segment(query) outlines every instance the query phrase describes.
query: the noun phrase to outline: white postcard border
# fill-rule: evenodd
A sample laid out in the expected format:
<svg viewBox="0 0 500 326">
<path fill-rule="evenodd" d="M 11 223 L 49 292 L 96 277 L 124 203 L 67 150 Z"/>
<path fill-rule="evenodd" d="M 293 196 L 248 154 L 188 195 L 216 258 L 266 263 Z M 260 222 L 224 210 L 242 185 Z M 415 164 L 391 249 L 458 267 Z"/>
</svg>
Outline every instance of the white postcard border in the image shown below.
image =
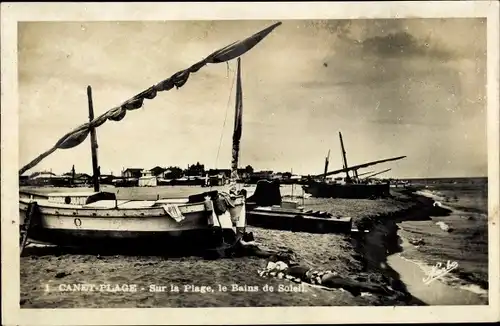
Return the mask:
<svg viewBox="0 0 500 326">
<path fill-rule="evenodd" d="M 89 325 L 194 324 L 328 323 L 462 322 L 485 321 L 496 321 L 500 320 L 499 283 L 500 242 L 499 221 L 499 75 L 499 5 L 497 1 L 455 1 L 417 2 L 363 2 L 353 3 L 324 2 L 208 3 L 1 3 L 1 108 L 1 181 L 2 265 L 2 323 L 6 325 L 60 325 L 85 324 Z M 265 308 L 186 308 L 116 309 L 19 309 L 20 294 L 18 234 L 18 126 L 17 35 L 17 21 L 26 21 L 190 20 L 252 19 L 267 20 L 305 19 L 418 18 L 465 17 L 487 17 L 487 63 L 488 111 L 487 115 L 489 198 L 489 306 L 379 307 L 287 307 Z"/>
</svg>

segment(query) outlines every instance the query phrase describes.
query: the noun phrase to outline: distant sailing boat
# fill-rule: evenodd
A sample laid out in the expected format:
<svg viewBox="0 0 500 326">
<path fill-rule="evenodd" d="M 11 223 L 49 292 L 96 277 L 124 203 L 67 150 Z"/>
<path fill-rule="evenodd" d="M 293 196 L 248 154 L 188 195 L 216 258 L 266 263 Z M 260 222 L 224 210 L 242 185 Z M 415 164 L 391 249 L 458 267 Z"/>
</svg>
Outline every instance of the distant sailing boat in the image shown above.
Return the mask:
<svg viewBox="0 0 500 326">
<path fill-rule="evenodd" d="M 215 191 L 211 191 L 181 199 L 161 199 L 153 201 L 133 200 L 117 200 L 115 193 L 99 191 L 99 167 L 97 163 L 97 144 L 94 130 L 108 120 L 117 121 L 123 120 L 127 112 L 141 107 L 145 99 L 153 99 L 159 92 L 181 87 L 186 83 L 190 74 L 196 72 L 207 64 L 225 62 L 240 56 L 251 49 L 278 26 L 280 21 L 242 41 L 234 43 L 213 53 L 201 61 L 140 93 L 122 104 L 95 118 L 93 114 L 91 93 L 89 88 L 89 103 L 90 121 L 62 137 L 53 147 L 19 170 L 19 175 L 34 166 L 57 149 L 71 148 L 81 144 L 90 132 L 94 178 L 94 192 L 84 193 L 80 192 L 41 194 L 20 191 L 20 215 L 25 218 L 20 222 L 20 248 L 22 253 L 28 238 L 58 245 L 85 246 L 113 245 L 152 246 L 162 246 L 180 239 L 189 239 L 188 243 L 203 246 L 230 247 L 238 243 L 245 229 L 246 222 L 245 207 L 245 193 L 233 190 L 228 193 Z M 233 134 L 232 177 L 235 176 L 238 160 L 241 131 L 241 96 L 240 61 L 238 57 L 238 80 L 235 124 Z"/>
<path fill-rule="evenodd" d="M 333 171 L 327 172 L 328 160 L 325 165 L 325 172 L 319 175 L 313 176 L 303 188 L 305 192 L 310 194 L 314 197 L 365 199 L 385 197 L 390 195 L 390 186 L 388 182 L 379 184 L 367 183 L 368 179 L 363 180 L 359 177 L 358 170 L 367 167 L 391 161 L 401 160 L 407 156 L 401 156 L 373 161 L 349 167 L 347 161 L 346 153 L 341 133 L 339 131 L 343 168 Z M 342 183 L 336 182 L 331 183 L 326 181 L 326 176 L 339 174 L 344 172 L 346 175 Z M 376 173 L 381 174 L 390 170 L 386 170 Z M 353 173 L 352 177 L 349 172 Z"/>
</svg>

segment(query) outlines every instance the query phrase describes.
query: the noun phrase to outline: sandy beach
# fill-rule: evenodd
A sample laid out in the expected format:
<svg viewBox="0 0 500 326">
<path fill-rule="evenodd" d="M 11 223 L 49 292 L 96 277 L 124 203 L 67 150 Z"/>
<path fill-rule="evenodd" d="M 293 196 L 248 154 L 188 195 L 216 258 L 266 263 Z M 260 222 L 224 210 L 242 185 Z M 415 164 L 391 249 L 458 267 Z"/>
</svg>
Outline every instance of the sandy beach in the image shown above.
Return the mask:
<svg viewBox="0 0 500 326">
<path fill-rule="evenodd" d="M 255 257 L 243 257 L 209 260 L 199 257 L 184 257 L 109 255 L 49 247 L 28 247 L 21 258 L 21 308 L 169 307 L 296 306 L 398 305 L 457 304 L 487 304 L 487 290 L 481 288 L 478 294 L 463 286 L 487 287 L 487 259 L 466 257 L 458 261 L 460 268 L 453 274 L 459 277 L 460 283 L 441 278 L 427 286 L 421 281 L 427 274 L 422 264 L 430 266 L 436 262 L 450 260 L 449 250 L 460 250 L 460 241 L 449 242 L 450 237 L 465 237 L 462 233 L 444 233 L 439 243 L 429 242 L 417 249 L 408 242 L 417 231 L 410 228 L 425 222 L 434 233 L 442 232 L 428 216 L 433 213 L 433 199 L 395 188 L 393 198 L 373 200 L 322 199 L 310 198 L 304 199 L 304 205 L 309 208 L 327 211 L 337 215 L 352 217 L 356 224 L 371 225 L 372 231 L 365 235 L 313 234 L 248 227 L 260 248 L 291 251 L 301 263 L 318 270 L 332 270 L 347 279 L 381 285 L 393 289 L 393 294 L 387 295 L 365 292 L 360 295 L 341 289 L 327 290 L 306 285 L 301 285 L 282 279 L 260 277 L 257 271 L 266 267 L 267 259 Z M 67 285 L 77 283 L 137 285 L 136 292 L 90 292 L 68 291 Z M 158 196 L 157 192 L 173 192 L 172 186 L 165 190 L 159 187 L 146 189 L 130 188 L 115 189 L 120 197 L 132 196 L 147 199 Z M 150 292 L 163 286 L 169 289 L 178 287 L 180 292 Z M 179 196 L 202 188 L 187 187 L 191 189 L 175 189 Z M 479 271 L 471 269 L 475 259 L 486 265 L 479 265 Z M 282 195 L 290 194 L 291 187 L 282 187 Z M 476 249 L 487 256 L 487 240 L 486 247 Z M 212 291 L 199 292 L 202 286 L 210 287 Z M 428 229 L 429 238 L 437 238 Z"/>
</svg>

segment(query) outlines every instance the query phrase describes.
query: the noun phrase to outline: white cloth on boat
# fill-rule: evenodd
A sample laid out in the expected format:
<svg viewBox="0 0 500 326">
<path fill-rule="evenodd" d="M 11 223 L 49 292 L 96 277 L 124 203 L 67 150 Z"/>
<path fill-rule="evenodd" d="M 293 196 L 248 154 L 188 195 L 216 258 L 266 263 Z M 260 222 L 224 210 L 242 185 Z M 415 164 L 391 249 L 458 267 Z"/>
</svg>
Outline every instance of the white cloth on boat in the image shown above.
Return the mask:
<svg viewBox="0 0 500 326">
<path fill-rule="evenodd" d="M 207 211 L 211 213 L 210 214 L 208 218 L 208 224 L 214 226 L 220 227 L 221 226 L 218 219 L 216 214 L 215 213 L 213 203 L 211 199 L 207 197 L 204 203 L 206 212 Z"/>
<path fill-rule="evenodd" d="M 165 204 L 166 205 L 162 205 L 162 207 L 168 215 L 172 218 L 177 222 L 180 222 L 184 220 L 185 218 L 184 216 L 177 205 Z"/>
<path fill-rule="evenodd" d="M 217 216 L 220 223 L 220 227 L 224 229 L 231 229 L 233 225 L 229 211 L 227 211 L 222 214 Z"/>
<path fill-rule="evenodd" d="M 244 228 L 246 225 L 246 211 L 245 204 L 242 204 L 241 209 L 238 214 L 236 213 L 234 214 L 236 215 L 232 217 L 233 224 L 234 222 L 238 228 Z"/>
<path fill-rule="evenodd" d="M 227 193 L 223 192 L 219 192 L 219 197 L 224 203 L 226 207 L 231 207 L 231 208 L 235 207 L 234 201 L 231 195 Z"/>
</svg>

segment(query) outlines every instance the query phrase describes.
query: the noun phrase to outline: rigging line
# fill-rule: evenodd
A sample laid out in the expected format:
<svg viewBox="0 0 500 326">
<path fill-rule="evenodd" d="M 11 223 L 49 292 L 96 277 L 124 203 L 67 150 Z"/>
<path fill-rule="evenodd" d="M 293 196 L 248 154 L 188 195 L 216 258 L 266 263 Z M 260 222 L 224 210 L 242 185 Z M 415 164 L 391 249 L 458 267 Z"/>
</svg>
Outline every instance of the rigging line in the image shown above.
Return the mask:
<svg viewBox="0 0 500 326">
<path fill-rule="evenodd" d="M 225 116 L 222 127 L 219 143 L 217 152 L 215 164 L 215 168 L 217 168 L 218 160 L 222 143 L 225 125 L 226 125 L 228 112 L 231 99 L 232 92 L 234 87 L 236 76 L 236 70 L 231 84 L 229 95 L 229 96 L 226 108 Z M 229 64 L 228 67 L 229 69 Z"/>
</svg>

